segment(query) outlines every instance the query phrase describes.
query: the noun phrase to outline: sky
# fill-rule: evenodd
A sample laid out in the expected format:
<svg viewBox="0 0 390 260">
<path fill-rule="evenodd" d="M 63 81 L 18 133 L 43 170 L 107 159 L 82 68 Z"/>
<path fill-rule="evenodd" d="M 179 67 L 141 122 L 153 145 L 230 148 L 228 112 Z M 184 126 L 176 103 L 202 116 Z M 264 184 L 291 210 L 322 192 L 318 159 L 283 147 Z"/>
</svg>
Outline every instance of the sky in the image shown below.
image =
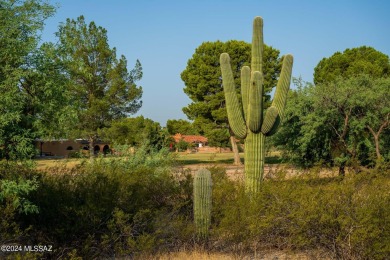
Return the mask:
<svg viewBox="0 0 390 260">
<path fill-rule="evenodd" d="M 107 30 L 110 47 L 117 48 L 117 56 L 123 55 L 127 58 L 129 71 L 133 68 L 137 59 L 141 62 L 143 69 L 143 79 L 136 83 L 143 87 L 142 106 L 136 116 L 142 115 L 165 126 L 168 119 L 188 119 L 181 109 L 192 102 L 182 89 L 186 86 L 179 76 L 201 42 L 214 41 L 242 40 L 251 43 L 253 18 L 260 15 L 264 21 L 264 43 L 279 50 L 281 55 L 289 53 L 294 56 L 293 77 L 302 77 L 304 81 L 312 82 L 314 69 L 322 58 L 329 57 L 338 51 L 342 52 L 346 49 L 366 45 L 390 56 L 390 1 L 386 0 L 239 0 L 68 0 L 50 0 L 49 2 L 58 6 L 56 14 L 47 20 L 42 36 L 42 42 L 56 42 L 55 33 L 58 29 L 59 24 L 68 18 L 75 19 L 82 14 L 88 23 L 93 21 Z"/>
</svg>

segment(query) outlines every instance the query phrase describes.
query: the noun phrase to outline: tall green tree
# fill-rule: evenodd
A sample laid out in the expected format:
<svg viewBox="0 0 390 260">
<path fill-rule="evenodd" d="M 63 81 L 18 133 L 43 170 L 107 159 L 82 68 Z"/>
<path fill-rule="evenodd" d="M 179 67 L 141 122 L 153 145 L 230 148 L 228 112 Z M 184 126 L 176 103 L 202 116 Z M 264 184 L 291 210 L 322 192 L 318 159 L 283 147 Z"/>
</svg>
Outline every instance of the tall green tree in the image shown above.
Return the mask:
<svg viewBox="0 0 390 260">
<path fill-rule="evenodd" d="M 36 131 L 38 137 L 51 139 L 67 137 L 68 133 L 72 130 L 73 124 L 76 118 L 75 110 L 71 102 L 73 97 L 67 88 L 68 80 L 61 67 L 56 62 L 58 58 L 58 51 L 53 43 L 45 43 L 33 54 L 34 64 L 34 73 L 30 73 L 30 76 L 25 79 L 26 87 L 28 94 L 28 114 L 35 115 L 32 126 Z"/>
<path fill-rule="evenodd" d="M 390 78 L 373 78 L 365 74 L 356 76 L 347 78 L 339 78 L 329 83 L 325 83 L 317 85 L 314 92 L 315 106 L 317 108 L 316 115 L 325 119 L 325 125 L 332 134 L 332 151 L 335 159 L 340 161 L 340 174 L 345 173 L 343 168 L 349 161 L 354 166 L 354 162 L 363 163 L 371 160 L 374 165 L 375 161 L 380 161 L 382 156 L 380 151 L 383 143 L 381 137 L 383 132 L 389 125 L 390 108 L 389 104 Z"/>
<path fill-rule="evenodd" d="M 211 140 L 214 136 L 217 128 L 222 136 L 224 134 L 226 144 L 230 141 L 235 155 L 235 164 L 240 164 L 240 160 L 236 143 L 232 133 L 229 128 L 225 103 L 225 99 L 222 86 L 222 78 L 219 59 L 220 55 L 225 52 L 230 54 L 232 70 L 234 75 L 237 92 L 240 95 L 240 72 L 242 67 L 251 63 L 251 44 L 241 41 L 232 40 L 225 42 L 203 42 L 196 50 L 192 57 L 188 60 L 186 69 L 181 73 L 181 77 L 185 84 L 184 92 L 189 96 L 193 103 L 182 109 L 190 120 L 194 120 L 193 124 L 201 134 L 206 136 Z M 264 65 L 263 69 L 266 76 L 264 79 L 264 99 L 269 106 L 270 92 L 276 84 L 276 80 L 280 72 L 281 66 L 281 61 L 279 57 L 279 51 L 269 46 L 265 46 L 264 51 Z M 215 141 L 221 143 L 220 139 Z M 269 107 L 266 104 L 265 108 Z"/>
<path fill-rule="evenodd" d="M 390 61 L 389 56 L 376 50 L 372 47 L 362 46 L 357 48 L 347 49 L 343 52 L 337 52 L 330 57 L 324 58 L 319 62 L 314 71 L 314 83 L 323 87 L 332 88 L 332 85 L 343 85 L 342 89 L 335 89 L 335 92 L 339 94 L 341 98 L 345 95 L 339 91 L 348 91 L 352 93 L 351 98 L 345 97 L 345 104 L 350 104 L 353 99 L 358 98 L 359 102 L 365 101 L 369 98 L 377 98 L 374 92 L 383 93 L 383 83 L 376 81 L 381 78 L 384 79 L 390 77 Z M 345 131 L 338 132 L 333 128 L 333 133 L 338 137 L 339 143 L 336 147 L 345 146 L 343 139 L 352 128 L 348 125 L 352 117 L 350 114 L 355 110 L 351 107 L 349 111 L 343 111 L 343 115 L 339 114 L 345 122 Z M 361 127 L 363 118 L 367 119 L 369 111 L 375 111 L 373 115 L 374 120 L 371 119 L 371 124 L 381 118 L 380 113 L 388 113 L 382 109 L 373 110 L 368 108 L 368 106 L 372 108 L 372 103 L 365 102 L 366 107 L 359 110 L 360 114 L 364 114 L 360 119 L 359 124 Z M 375 132 L 367 123 L 364 130 L 371 129 L 369 133 L 373 135 L 374 139 L 378 139 L 380 134 L 385 130 L 384 127 L 379 128 Z M 336 103 L 333 99 L 333 107 L 339 106 L 339 111 L 343 110 L 346 106 Z M 364 93 L 357 98 L 356 92 L 361 85 L 365 86 L 359 92 Z M 376 141 L 377 158 L 381 157 L 379 149 L 379 141 Z M 382 100 L 377 99 L 377 102 L 386 104 L 386 94 Z M 355 91 L 352 89 L 348 89 L 350 84 L 356 84 Z M 360 131 L 365 134 L 358 139 L 363 139 L 367 131 Z M 366 79 L 362 75 L 366 75 L 371 79 Z M 349 155 L 351 156 L 350 149 Z"/>
<path fill-rule="evenodd" d="M 142 68 L 140 63 L 137 59 L 135 66 L 132 70 L 128 71 L 127 66 L 127 60 L 123 55 L 118 59 L 116 55 L 116 49 L 109 46 L 106 29 L 96 25 L 94 22 L 87 23 L 82 15 L 75 20 L 67 18 L 66 23 L 60 25 L 57 35 L 59 40 L 58 46 L 60 63 L 64 66 L 64 72 L 69 80 L 68 88 L 74 97 L 72 101 L 77 110 L 77 121 L 74 134 L 80 137 L 88 138 L 91 158 L 93 155 L 94 142 L 98 139 L 98 130 L 109 126 L 113 120 L 123 118 L 138 111 L 142 104 L 140 100 L 142 95 L 142 88 L 136 85 L 136 82 L 142 78 Z"/>
<path fill-rule="evenodd" d="M 0 99 L 2 104 L 0 108 L 0 153 L 2 157 L 13 159 L 29 157 L 34 154 L 33 140 L 38 137 L 45 136 L 53 136 L 60 133 L 61 126 L 66 125 L 60 123 L 67 121 L 64 117 L 72 113 L 63 113 L 67 103 L 67 97 L 63 87 L 64 78 L 58 68 L 52 65 L 52 60 L 57 56 L 52 45 L 46 44 L 39 47 L 40 34 L 43 28 L 45 20 L 54 14 L 56 8 L 44 1 L 38 0 L 21 1 L 15 0 L 0 0 Z"/>
</svg>

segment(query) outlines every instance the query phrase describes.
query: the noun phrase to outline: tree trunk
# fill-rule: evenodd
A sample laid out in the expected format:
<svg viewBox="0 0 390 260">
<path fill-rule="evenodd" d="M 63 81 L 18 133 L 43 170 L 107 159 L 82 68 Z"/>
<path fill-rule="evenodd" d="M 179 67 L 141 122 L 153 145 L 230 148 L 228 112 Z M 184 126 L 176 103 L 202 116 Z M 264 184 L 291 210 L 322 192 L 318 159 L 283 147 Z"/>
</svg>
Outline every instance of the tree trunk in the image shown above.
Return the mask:
<svg viewBox="0 0 390 260">
<path fill-rule="evenodd" d="M 381 133 L 387 126 L 389 122 L 388 120 L 381 125 L 379 130 L 376 132 L 369 126 L 367 126 L 367 127 L 372 135 L 373 135 L 375 147 L 375 148 L 376 153 L 377 157 L 378 162 L 381 158 L 380 148 L 379 137 Z"/>
<path fill-rule="evenodd" d="M 346 163 L 345 162 L 341 162 L 340 166 L 339 167 L 339 176 L 340 176 L 344 177 L 345 175 L 345 167 Z"/>
<path fill-rule="evenodd" d="M 236 142 L 234 136 L 231 135 L 230 138 L 231 143 L 232 147 L 232 150 L 234 154 L 234 165 L 242 165 L 240 158 L 238 147 Z"/>
<path fill-rule="evenodd" d="M 380 148 L 379 141 L 379 135 L 374 135 L 374 139 L 376 152 L 377 158 L 379 161 L 381 158 Z"/>
<path fill-rule="evenodd" d="M 95 156 L 94 151 L 94 147 L 95 139 L 92 135 L 90 138 L 89 136 L 89 153 L 90 159 L 92 162 Z"/>
</svg>

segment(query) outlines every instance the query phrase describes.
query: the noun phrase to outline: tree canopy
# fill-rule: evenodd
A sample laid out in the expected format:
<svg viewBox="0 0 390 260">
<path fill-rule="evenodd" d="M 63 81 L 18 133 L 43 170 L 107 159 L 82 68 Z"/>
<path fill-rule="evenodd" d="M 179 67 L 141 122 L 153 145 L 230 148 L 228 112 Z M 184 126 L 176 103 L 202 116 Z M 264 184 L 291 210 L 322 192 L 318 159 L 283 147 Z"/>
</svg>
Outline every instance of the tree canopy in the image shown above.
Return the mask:
<svg viewBox="0 0 390 260">
<path fill-rule="evenodd" d="M 131 118 L 125 118 L 114 120 L 109 128 L 102 129 L 100 136 L 106 140 L 108 140 L 115 144 L 122 145 L 127 145 L 134 146 L 138 147 L 146 143 L 152 146 L 157 148 L 161 148 L 168 145 L 169 139 L 168 135 L 161 127 L 159 123 L 147 118 L 145 118 L 142 116 Z"/>
<path fill-rule="evenodd" d="M 174 135 L 178 133 L 180 133 L 186 135 L 194 135 L 198 134 L 197 130 L 194 127 L 191 122 L 186 120 L 180 119 L 177 120 L 173 119 L 169 119 L 171 120 L 167 120 L 166 126 L 169 134 Z"/>
<path fill-rule="evenodd" d="M 389 57 L 371 47 L 362 46 L 357 48 L 347 49 L 343 52 L 336 52 L 330 57 L 322 59 L 317 65 L 314 70 L 314 83 L 317 84 L 328 83 L 337 79 L 337 77 L 347 78 L 362 74 L 367 74 L 374 78 L 390 76 L 390 68 Z"/>
<path fill-rule="evenodd" d="M 11 0 L 0 0 L 0 99 L 2 103 L 0 110 L 0 137 L 1 157 L 13 159 L 29 157 L 35 153 L 32 141 L 37 137 L 63 134 L 60 122 L 66 120 L 62 117 L 70 113 L 62 113 L 67 103 L 67 97 L 62 84 L 61 75 L 56 67 L 52 66 L 50 61 L 56 56 L 53 52 L 53 45 L 45 44 L 39 47 L 40 33 L 43 28 L 45 20 L 54 14 L 55 8 L 46 2 L 38 0 L 23 1 Z"/>
<path fill-rule="evenodd" d="M 358 166 L 362 165 L 370 167 L 376 165 L 381 161 L 390 159 L 389 155 L 390 143 L 386 135 L 389 131 L 390 103 L 389 105 L 390 91 L 390 60 L 388 56 L 370 47 L 363 46 L 358 48 L 348 49 L 342 53 L 338 52 L 328 58 L 322 59 L 316 67 L 314 75 L 315 85 L 295 79 L 294 82 L 298 87 L 289 94 L 286 112 L 286 120 L 274 139 L 276 144 L 283 145 L 292 159 L 304 166 L 310 166 L 316 163 L 325 163 L 339 166 L 343 175 L 345 166 L 351 165 L 361 170 Z"/>
<path fill-rule="evenodd" d="M 276 145 L 283 146 L 290 158 L 300 165 L 311 166 L 317 163 L 339 166 L 342 175 L 346 166 L 353 166 L 359 171 L 359 165 L 370 167 L 376 165 L 379 160 L 390 160 L 389 154 L 390 143 L 385 134 L 389 128 L 389 120 L 390 112 L 389 99 L 390 85 L 390 78 L 373 78 L 364 74 L 346 79 L 340 77 L 330 83 L 315 85 L 295 79 L 296 89 L 291 91 L 288 98 L 285 121 L 273 140 Z"/>
<path fill-rule="evenodd" d="M 119 59 L 116 56 L 116 49 L 109 46 L 108 42 L 106 29 L 96 25 L 94 22 L 86 23 L 84 17 L 80 16 L 75 20 L 67 18 L 66 23 L 60 25 L 57 35 L 59 39 L 58 47 L 59 57 L 59 61 L 63 66 L 64 72 L 69 80 L 68 84 L 68 88 L 73 97 L 72 101 L 77 109 L 77 120 L 75 124 L 76 131 L 75 135 L 89 139 L 91 143 L 89 148 L 93 147 L 92 143 L 97 139 L 98 130 L 109 126 L 113 120 L 122 118 L 137 112 L 141 105 L 142 88 L 137 86 L 136 82 L 142 78 L 142 68 L 140 63 L 137 59 L 135 66 L 132 70 L 128 71 L 126 58 L 122 55 Z"/>
</svg>

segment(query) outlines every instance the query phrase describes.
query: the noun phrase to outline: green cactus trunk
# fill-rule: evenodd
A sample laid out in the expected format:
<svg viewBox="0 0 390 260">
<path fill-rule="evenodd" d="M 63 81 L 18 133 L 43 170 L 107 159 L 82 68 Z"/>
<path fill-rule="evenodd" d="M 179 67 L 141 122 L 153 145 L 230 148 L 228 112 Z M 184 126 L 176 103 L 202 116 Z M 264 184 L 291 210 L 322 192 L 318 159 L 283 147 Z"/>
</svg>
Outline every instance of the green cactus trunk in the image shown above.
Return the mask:
<svg viewBox="0 0 390 260">
<path fill-rule="evenodd" d="M 226 106 L 230 127 L 235 135 L 241 139 L 245 139 L 245 178 L 246 190 L 251 193 L 255 193 L 259 191 L 261 182 L 264 174 L 265 148 L 265 137 L 275 133 L 283 117 L 288 92 L 290 84 L 293 60 L 292 54 L 284 56 L 281 74 L 277 84 L 275 95 L 271 106 L 264 112 L 263 97 L 264 93 L 263 84 L 263 21 L 261 17 L 255 17 L 253 24 L 252 53 L 251 69 L 247 66 L 242 67 L 241 72 L 241 92 L 242 102 L 239 102 L 236 92 L 232 70 L 230 64 L 230 56 L 226 53 L 221 54 L 220 60 L 223 85 L 225 94 Z"/>
<path fill-rule="evenodd" d="M 244 152 L 245 162 L 245 186 L 247 191 L 251 193 L 255 193 L 259 191 L 260 187 L 261 179 L 262 181 L 264 173 L 265 151 L 265 135 L 261 133 L 255 133 L 249 132 L 245 140 L 245 148 Z"/>
<path fill-rule="evenodd" d="M 210 224 L 211 224 L 211 207 L 212 183 L 211 174 L 209 170 L 205 169 L 201 169 L 196 172 L 193 185 L 194 191 L 194 219 L 196 231 L 199 238 L 205 239 L 208 237 Z"/>
</svg>

